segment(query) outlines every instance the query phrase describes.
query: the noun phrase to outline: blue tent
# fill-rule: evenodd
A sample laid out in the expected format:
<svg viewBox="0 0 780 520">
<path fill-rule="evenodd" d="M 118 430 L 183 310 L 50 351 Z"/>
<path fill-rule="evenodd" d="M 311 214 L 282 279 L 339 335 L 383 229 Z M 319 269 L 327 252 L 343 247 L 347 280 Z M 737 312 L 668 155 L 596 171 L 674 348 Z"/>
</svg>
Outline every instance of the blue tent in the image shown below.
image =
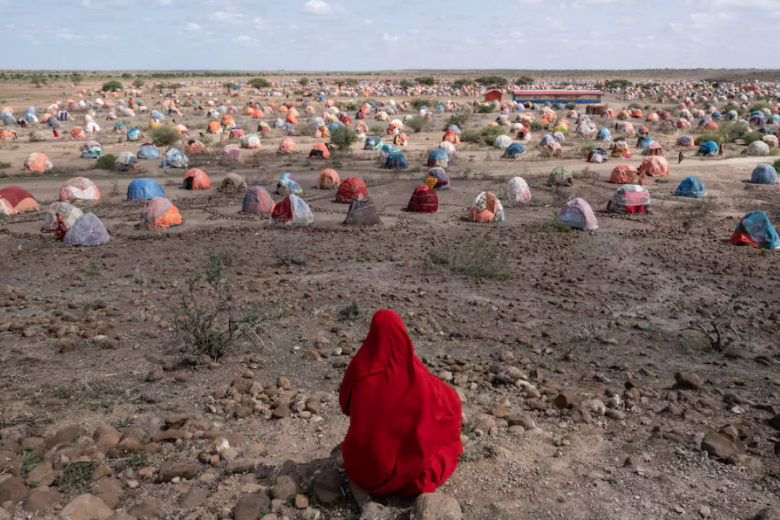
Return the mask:
<svg viewBox="0 0 780 520">
<path fill-rule="evenodd" d="M 447 131 L 453 131 L 460 135 L 461 135 L 461 131 L 459 127 L 456 125 L 450 125 L 447 129 Z"/>
<path fill-rule="evenodd" d="M 115 123 L 114 128 L 115 131 L 120 132 L 125 132 L 127 129 L 124 123 L 120 121 L 120 122 Z"/>
<path fill-rule="evenodd" d="M 77 219 L 64 237 L 63 243 L 67 245 L 80 246 L 95 246 L 105 244 L 109 242 L 109 235 L 105 227 L 97 216 L 92 213 L 87 213 L 77 218 Z"/>
<path fill-rule="evenodd" d="M 146 178 L 131 180 L 127 190 L 127 200 L 148 200 L 159 197 L 165 197 L 164 188 L 154 180 Z"/>
<path fill-rule="evenodd" d="M 702 180 L 694 177 L 688 177 L 683 180 L 675 191 L 674 195 L 679 197 L 702 198 L 706 192 L 705 186 Z"/>
<path fill-rule="evenodd" d="M 653 141 L 653 140 L 648 134 L 647 136 L 639 139 L 637 143 L 637 146 L 643 149 L 647 148 Z"/>
<path fill-rule="evenodd" d="M 381 137 L 377 136 L 370 136 L 366 138 L 364 146 L 364 150 L 374 150 L 374 151 L 382 149 L 383 143 Z"/>
<path fill-rule="evenodd" d="M 429 153 L 428 160 L 428 167 L 438 166 L 442 166 L 442 164 L 434 164 L 445 162 L 448 168 L 450 162 L 449 155 L 445 150 L 439 149 L 435 149 Z"/>
<path fill-rule="evenodd" d="M 140 148 L 137 154 L 138 159 L 142 159 L 151 160 L 159 158 L 160 154 L 159 150 L 152 144 L 143 144 Z"/>
<path fill-rule="evenodd" d="M 404 169 L 408 168 L 408 162 L 403 152 L 397 151 L 393 151 L 388 157 L 386 163 L 386 169 Z"/>
<path fill-rule="evenodd" d="M 773 114 L 769 119 L 769 123 L 775 125 L 776 125 L 780 124 L 780 115 L 776 114 Z"/>
<path fill-rule="evenodd" d="M 524 146 L 519 143 L 513 143 L 508 146 L 505 152 L 505 157 L 514 158 L 521 155 L 526 151 Z"/>
<path fill-rule="evenodd" d="M 716 111 L 712 113 L 712 120 L 715 121 L 721 121 L 722 119 L 722 115 L 720 112 Z"/>
<path fill-rule="evenodd" d="M 554 140 L 553 136 L 549 134 L 545 134 L 542 138 L 540 144 L 542 146 L 547 146 L 554 142 Z"/>
<path fill-rule="evenodd" d="M 738 114 L 736 111 L 732 110 L 731 110 L 727 112 L 727 116 L 728 120 L 732 121 L 736 121 L 738 118 Z"/>
<path fill-rule="evenodd" d="M 751 177 L 751 183 L 756 184 L 777 184 L 777 171 L 772 165 L 766 164 L 759 164 L 753 171 Z"/>
<path fill-rule="evenodd" d="M 141 132 L 139 129 L 135 128 L 131 128 L 127 133 L 127 139 L 130 140 L 137 140 L 140 138 Z"/>
<path fill-rule="evenodd" d="M 744 243 L 748 243 L 762 249 L 777 249 L 780 245 L 780 237 L 765 213 L 760 211 L 754 211 L 747 214 L 738 224 L 734 234 L 731 238 L 731 242 L 738 245 Z"/>
<path fill-rule="evenodd" d="M 165 154 L 164 158 L 161 164 L 161 168 L 187 168 L 189 163 L 188 162 L 188 157 L 179 150 L 175 148 L 170 148 Z"/>
<path fill-rule="evenodd" d="M 166 120 L 165 119 L 165 117 L 161 112 L 154 110 L 151 115 L 153 121 L 157 122 Z"/>
<path fill-rule="evenodd" d="M 334 122 L 329 125 L 328 128 L 331 131 L 336 130 L 338 127 L 343 126 L 345 125 L 339 121 L 335 122 Z"/>
<path fill-rule="evenodd" d="M 609 129 L 605 127 L 601 127 L 598 132 L 597 137 L 598 140 L 607 141 L 611 140 L 611 133 Z"/>
<path fill-rule="evenodd" d="M 718 153 L 718 144 L 713 141 L 707 141 L 700 145 L 698 153 L 706 155 Z"/>
</svg>

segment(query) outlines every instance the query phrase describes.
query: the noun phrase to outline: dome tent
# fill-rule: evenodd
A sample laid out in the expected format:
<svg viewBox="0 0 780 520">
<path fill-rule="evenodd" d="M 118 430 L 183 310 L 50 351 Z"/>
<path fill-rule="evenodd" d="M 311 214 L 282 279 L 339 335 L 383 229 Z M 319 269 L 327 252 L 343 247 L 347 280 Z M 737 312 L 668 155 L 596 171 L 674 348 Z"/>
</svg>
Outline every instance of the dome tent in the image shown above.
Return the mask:
<svg viewBox="0 0 780 520">
<path fill-rule="evenodd" d="M 509 180 L 507 187 L 507 199 L 510 204 L 526 203 L 531 200 L 532 197 L 530 189 L 526 181 L 521 177 L 514 177 Z"/>
<path fill-rule="evenodd" d="M 275 203 L 266 189 L 261 186 L 251 186 L 247 191 L 244 197 L 242 204 L 241 214 L 258 215 L 265 217 L 270 217 L 275 207 Z"/>
<path fill-rule="evenodd" d="M 407 206 L 407 211 L 418 213 L 434 213 L 438 211 L 439 205 L 438 196 L 434 190 L 427 185 L 421 185 L 416 188 Z"/>
<path fill-rule="evenodd" d="M 504 158 L 512 158 L 514 159 L 522 157 L 525 153 L 526 150 L 523 144 L 517 143 L 513 143 L 507 147 L 505 151 Z"/>
<path fill-rule="evenodd" d="M 747 147 L 747 156 L 768 156 L 770 152 L 769 145 L 761 141 L 755 141 Z"/>
<path fill-rule="evenodd" d="M 554 168 L 548 177 L 547 184 L 549 186 L 564 186 L 573 185 L 573 178 L 570 170 L 561 166 L 559 166 Z"/>
<path fill-rule="evenodd" d="M 67 232 L 63 240 L 64 245 L 79 246 L 94 246 L 103 245 L 109 242 L 109 235 L 105 227 L 98 217 L 92 213 L 87 213 L 77 218 L 70 229 Z"/>
<path fill-rule="evenodd" d="M 503 222 L 505 217 L 503 207 L 499 199 L 494 194 L 487 192 L 481 192 L 473 201 L 468 214 L 468 220 L 472 222 L 482 223 Z"/>
<path fill-rule="evenodd" d="M 397 151 L 393 151 L 388 157 L 386 161 L 385 167 L 388 169 L 404 169 L 408 168 L 408 162 L 403 152 Z"/>
<path fill-rule="evenodd" d="M 59 198 L 60 202 L 73 202 L 79 200 L 99 200 L 101 195 L 95 183 L 89 179 L 84 177 L 76 177 L 68 180 L 61 188 L 59 194 Z"/>
<path fill-rule="evenodd" d="M 163 160 L 161 164 L 161 168 L 188 168 L 189 164 L 188 157 L 179 150 L 175 148 L 171 148 L 166 152 Z"/>
<path fill-rule="evenodd" d="M 754 211 L 747 214 L 738 224 L 735 231 L 730 240 L 731 244 L 738 245 L 748 244 L 757 248 L 770 250 L 780 248 L 780 237 L 765 213 L 760 211 Z"/>
<path fill-rule="evenodd" d="M 718 145 L 713 141 L 708 141 L 701 144 L 698 151 L 698 154 L 706 156 L 711 156 L 717 154 L 718 150 Z"/>
<path fill-rule="evenodd" d="M 670 168 L 667 160 L 661 156 L 651 156 L 644 159 L 639 169 L 639 174 L 654 177 L 664 177 L 669 175 Z"/>
<path fill-rule="evenodd" d="M 695 177 L 686 177 L 680 184 L 675 191 L 674 195 L 678 197 L 699 198 L 703 198 L 706 192 L 706 189 L 703 181 Z"/>
<path fill-rule="evenodd" d="M 350 203 L 359 197 L 368 195 L 368 190 L 366 184 L 362 179 L 356 177 L 352 177 L 344 180 L 339 186 L 336 195 L 336 202 L 348 204 Z"/>
<path fill-rule="evenodd" d="M 759 164 L 753 171 L 751 175 L 751 183 L 756 184 L 777 184 L 777 172 L 773 165 L 767 164 Z"/>
<path fill-rule="evenodd" d="M 136 226 L 136 229 L 159 230 L 181 225 L 183 220 L 177 207 L 171 201 L 164 197 L 158 197 L 152 199 L 146 203 L 139 222 Z"/>
<path fill-rule="evenodd" d="M 294 194 L 299 195 L 303 193 L 303 189 L 297 181 L 291 174 L 286 172 L 281 177 L 277 184 L 276 193 L 283 196 L 286 196 L 290 194 Z"/>
<path fill-rule="evenodd" d="M 12 186 L 0 190 L 0 214 L 11 215 L 34 211 L 38 211 L 40 208 L 34 197 L 27 191 L 19 187 Z"/>
<path fill-rule="evenodd" d="M 322 190 L 326 190 L 336 188 L 340 185 L 340 179 L 338 174 L 335 170 L 331 169 L 323 169 L 318 176 L 318 188 Z"/>
<path fill-rule="evenodd" d="M 182 188 L 186 190 L 204 190 L 211 189 L 211 181 L 207 174 L 201 170 L 196 168 L 194 168 L 187 171 L 183 179 Z"/>
<path fill-rule="evenodd" d="M 330 151 L 326 145 L 321 143 L 319 144 L 315 144 L 309 154 L 309 158 L 326 159 L 330 159 Z"/>
<path fill-rule="evenodd" d="M 343 225 L 366 227 L 380 225 L 381 221 L 375 205 L 370 197 L 366 194 L 355 197 L 351 203 L 345 220 Z"/>
<path fill-rule="evenodd" d="M 114 165 L 114 169 L 120 171 L 128 171 L 141 168 L 140 167 L 139 161 L 136 155 L 128 151 L 124 151 L 126 152 L 121 152 L 115 161 Z"/>
<path fill-rule="evenodd" d="M 615 213 L 625 213 L 629 214 L 638 213 L 652 213 L 650 209 L 650 196 L 648 190 L 641 186 L 636 184 L 626 184 L 619 188 L 608 203 L 607 207 L 607 211 Z"/>
<path fill-rule="evenodd" d="M 150 143 L 143 143 L 139 149 L 137 156 L 140 159 L 150 160 L 159 159 L 160 153 L 156 146 Z"/>
<path fill-rule="evenodd" d="M 313 214 L 307 203 L 295 194 L 289 194 L 285 199 L 276 205 L 272 212 L 270 221 L 273 223 L 279 223 L 296 225 L 297 224 L 302 225 L 311 224 L 314 220 Z"/>
<path fill-rule="evenodd" d="M 695 147 L 695 141 L 693 137 L 689 135 L 683 135 L 678 138 L 677 142 L 677 146 L 689 148 Z"/>
<path fill-rule="evenodd" d="M 447 190 L 450 186 L 450 180 L 445 170 L 440 167 L 434 167 L 429 170 L 426 176 L 424 184 L 435 190 Z"/>
<path fill-rule="evenodd" d="M 638 178 L 638 170 L 633 165 L 627 164 L 621 164 L 614 168 L 611 174 L 610 181 L 611 183 L 622 184 L 633 184 L 637 182 Z"/>
<path fill-rule="evenodd" d="M 370 136 L 366 138 L 363 150 L 368 150 L 377 151 L 381 149 L 384 144 L 380 136 Z"/>
<path fill-rule="evenodd" d="M 154 180 L 146 178 L 142 178 L 140 179 L 135 179 L 129 183 L 127 191 L 127 200 L 148 200 L 160 197 L 165 197 L 164 188 Z"/>
<path fill-rule="evenodd" d="M 560 210 L 557 219 L 571 228 L 579 230 L 594 230 L 598 228 L 598 223 L 594 213 L 590 205 L 583 198 L 576 198 L 567 202 Z"/>
<path fill-rule="evenodd" d="M 57 212 L 59 214 L 64 223 L 66 230 L 70 229 L 78 218 L 83 215 L 82 210 L 71 204 L 66 202 L 53 202 L 44 210 L 44 219 L 41 232 L 55 232 L 58 228 Z M 3 200 L 0 199 L 0 207 Z M 2 213 L 2 206 L 0 210 Z"/>
<path fill-rule="evenodd" d="M 247 185 L 246 181 L 242 176 L 230 171 L 220 185 L 219 191 L 224 194 L 230 195 L 238 193 L 243 193 L 247 191 Z"/>
<path fill-rule="evenodd" d="M 428 157 L 427 164 L 429 168 L 433 167 L 437 167 L 446 168 L 450 166 L 450 159 L 448 153 L 441 149 L 436 149 L 431 151 Z"/>
<path fill-rule="evenodd" d="M 512 140 L 510 136 L 504 135 L 500 135 L 495 138 L 493 145 L 497 149 L 504 150 L 512 144 Z"/>
<path fill-rule="evenodd" d="M 94 159 L 99 158 L 103 156 L 103 150 L 102 146 L 98 143 L 94 141 L 88 141 L 84 146 L 82 150 L 82 158 L 87 159 Z"/>
<path fill-rule="evenodd" d="M 31 153 L 25 161 L 24 164 L 24 171 L 27 172 L 40 172 L 39 173 L 51 171 L 53 168 L 53 164 L 45 154 L 39 153 Z"/>
</svg>

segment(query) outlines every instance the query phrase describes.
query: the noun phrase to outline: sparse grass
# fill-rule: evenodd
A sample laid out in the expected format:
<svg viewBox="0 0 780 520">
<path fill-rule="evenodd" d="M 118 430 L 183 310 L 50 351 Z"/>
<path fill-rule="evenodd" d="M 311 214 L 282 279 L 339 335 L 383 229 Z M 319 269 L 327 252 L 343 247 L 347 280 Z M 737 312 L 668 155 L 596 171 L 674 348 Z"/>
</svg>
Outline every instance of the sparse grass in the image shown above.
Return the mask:
<svg viewBox="0 0 780 520">
<path fill-rule="evenodd" d="M 116 161 L 116 157 L 112 154 L 106 154 L 97 159 L 94 168 L 97 169 L 108 170 L 112 170 Z"/>
<path fill-rule="evenodd" d="M 90 264 L 83 269 L 84 274 L 88 276 L 95 277 L 100 275 L 101 273 L 100 267 L 98 266 L 96 262 L 92 261 L 91 260 Z"/>
<path fill-rule="evenodd" d="M 431 122 L 429 118 L 420 116 L 416 116 L 405 123 L 405 127 L 412 129 L 415 133 L 426 132 L 431 129 Z"/>
<path fill-rule="evenodd" d="M 569 233 L 573 230 L 566 224 L 553 217 L 552 219 L 544 221 L 530 223 L 527 227 L 527 230 L 532 233 L 548 233 L 552 232 Z"/>
<path fill-rule="evenodd" d="M 485 144 L 492 147 L 497 137 L 501 135 L 506 135 L 506 127 L 500 126 L 492 126 L 490 127 L 485 127 L 481 132 L 482 139 Z"/>
<path fill-rule="evenodd" d="M 382 135 L 386 132 L 387 128 L 387 127 L 380 125 L 372 125 L 369 129 L 369 135 Z"/>
<path fill-rule="evenodd" d="M 73 493 L 77 494 L 88 492 L 90 487 L 92 475 L 97 465 L 95 462 L 74 462 L 65 466 L 59 479 L 59 489 L 66 495 Z"/>
<path fill-rule="evenodd" d="M 0 169 L 6 169 L 11 167 L 12 166 L 11 163 L 4 162 L 0 162 Z"/>
<path fill-rule="evenodd" d="M 717 208 L 717 204 L 714 197 L 707 197 L 697 200 L 693 199 L 687 200 L 672 210 L 672 215 L 682 226 L 686 232 L 691 231 L 698 224 L 708 225 Z"/>
<path fill-rule="evenodd" d="M 544 125 L 537 121 L 534 121 L 530 123 L 530 130 L 533 131 L 540 131 L 544 129 Z"/>
<path fill-rule="evenodd" d="M 350 305 L 342 309 L 339 313 L 339 321 L 353 321 L 357 319 L 360 315 L 360 310 L 357 302 L 353 300 Z"/>
<path fill-rule="evenodd" d="M 148 135 L 154 145 L 159 146 L 172 146 L 179 142 L 182 137 L 174 127 L 166 125 L 160 126 L 150 130 Z"/>
<path fill-rule="evenodd" d="M 481 114 L 490 113 L 491 113 L 495 111 L 495 106 L 492 104 L 480 104 L 478 105 L 477 106 L 477 112 Z"/>
<path fill-rule="evenodd" d="M 292 265 L 297 266 L 302 266 L 307 265 L 310 261 L 309 257 L 307 256 L 300 250 L 288 245 L 277 247 L 275 254 L 278 264 L 282 266 L 288 266 Z"/>
<path fill-rule="evenodd" d="M 508 279 L 511 275 L 502 264 L 502 260 L 491 244 L 483 238 L 475 238 L 456 244 L 452 244 L 440 249 L 429 252 L 427 262 L 429 268 L 476 278 L 495 279 Z"/>
<path fill-rule="evenodd" d="M 446 131 L 448 127 L 453 125 L 457 126 L 462 130 L 471 117 L 471 114 L 467 112 L 456 114 L 451 115 L 442 131 Z"/>
<path fill-rule="evenodd" d="M 297 126 L 296 133 L 297 135 L 309 137 L 313 137 L 316 135 L 317 129 L 315 126 L 308 124 L 302 124 Z"/>
</svg>

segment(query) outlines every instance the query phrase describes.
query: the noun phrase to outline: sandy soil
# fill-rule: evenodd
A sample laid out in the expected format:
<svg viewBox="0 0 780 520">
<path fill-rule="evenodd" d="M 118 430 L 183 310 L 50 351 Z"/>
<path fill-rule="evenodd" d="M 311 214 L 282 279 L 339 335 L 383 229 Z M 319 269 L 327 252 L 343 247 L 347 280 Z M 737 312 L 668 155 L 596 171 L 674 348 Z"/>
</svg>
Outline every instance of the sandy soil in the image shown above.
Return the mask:
<svg viewBox="0 0 780 520">
<path fill-rule="evenodd" d="M 280 174 L 288 170 L 299 179 L 317 220 L 308 228 L 273 227 L 262 219 L 238 216 L 242 196 L 180 190 L 182 170 L 161 170 L 157 161 L 146 161 L 141 176 L 157 179 L 182 212 L 185 225 L 161 232 L 135 231 L 141 204 L 123 200 L 131 176 L 93 170 L 90 161 L 79 159 L 80 143 L 66 138 L 31 144 L 25 138 L 0 144 L 0 162 L 10 162 L 0 186 L 19 185 L 34 194 L 43 205 L 56 199 L 61 184 L 71 176 L 87 176 L 98 184 L 104 199 L 82 206 L 99 215 L 113 236 L 109 246 L 68 249 L 40 232 L 41 214 L 16 215 L 0 222 L 0 452 L 13 452 L 23 472 L 49 459 L 60 474 L 53 484 L 64 496 L 37 517 L 51 517 L 78 492 L 102 493 L 96 482 L 116 481 L 114 509 L 143 518 L 137 504 L 155 505 L 159 518 L 223 518 L 241 496 L 268 491 L 280 474 L 294 474 L 311 503 L 308 510 L 282 500 L 262 510 L 289 517 L 357 518 L 360 514 L 347 485 L 339 480 L 343 499 L 327 505 L 310 482 L 312 468 L 329 463 L 349 424 L 338 408 L 337 393 L 344 368 L 364 337 L 374 311 L 391 307 L 403 316 L 419 355 L 431 370 L 457 388 L 464 406 L 464 459 L 442 491 L 457 498 L 467 519 L 583 519 L 750 518 L 766 506 L 779 506 L 778 432 L 768 424 L 780 408 L 777 335 L 780 285 L 775 254 L 727 243 L 740 216 L 757 208 L 780 222 L 780 187 L 744 184 L 760 158 L 746 158 L 734 147 L 726 159 L 688 158 L 677 166 L 674 135 L 658 135 L 673 166 L 670 177 L 649 181 L 653 215 L 617 215 L 604 212 L 616 186 L 606 182 L 617 161 L 594 166 L 575 156 L 582 141 L 569 137 L 565 162 L 540 158 L 536 145 L 542 133 L 536 131 L 527 157 L 517 161 L 500 158 L 500 152 L 481 145 L 460 144 L 450 170 L 452 189 L 440 193 L 440 212 L 429 216 L 404 212 L 409 196 L 425 175 L 424 156 L 439 143 L 444 120 L 439 115 L 435 131 L 411 136 L 408 171 L 390 172 L 379 167 L 375 152 L 357 150 L 324 163 L 306 158 L 315 139 L 299 137 L 299 153 L 281 157 L 275 152 L 282 135 L 277 130 L 232 170 L 272 191 Z M 202 271 L 212 250 L 228 254 L 227 272 L 234 301 L 259 301 L 265 313 L 255 342 L 240 340 L 219 363 L 201 361 L 174 328 L 175 312 L 189 275 Z M 384 223 L 375 229 L 355 229 L 342 226 L 348 207 L 332 202 L 332 193 L 314 189 L 317 173 L 325 167 L 365 179 Z M 529 205 L 506 208 L 506 223 L 476 226 L 463 220 L 473 196 L 485 189 L 502 195 L 508 178 L 519 174 L 528 181 L 534 197 Z M 506 279 L 478 279 L 429 266 L 429 254 L 484 243 L 509 275 Z M 206 458 L 193 479 L 159 483 L 170 461 L 197 460 L 215 436 L 229 431 L 239 459 L 254 463 L 244 475 L 231 474 L 235 464 Z M 596 209 L 600 228 L 593 233 L 560 232 L 550 224 L 561 203 L 582 196 Z M 144 455 L 92 448 L 92 432 L 101 425 L 144 430 Z M 86 434 L 66 446 L 76 457 L 63 461 L 56 445 L 31 462 L 20 441 L 30 437 L 50 439 L 65 426 L 82 426 Z M 319 405 L 275 418 L 272 408 L 281 377 L 290 379 L 294 402 L 314 396 Z M 58 177 L 20 175 L 24 158 L 32 151 L 45 151 L 58 168 Z M 671 193 L 690 174 L 704 179 L 709 195 L 702 201 L 676 199 Z M 706 435 L 719 431 L 732 436 L 736 452 L 726 461 L 707 453 Z M 61 482 L 75 461 L 104 468 L 67 488 Z M 576 172 L 571 188 L 546 187 L 547 174 L 559 164 Z M 188 417 L 180 438 L 152 439 L 173 415 Z M 109 154 L 137 149 L 138 143 L 119 143 L 106 122 L 101 140 Z M 719 324 L 736 341 L 713 346 L 698 328 Z M 179 500 L 195 487 L 207 490 L 208 499 L 191 508 Z M 527 383 L 503 384 L 497 376 L 508 367 L 518 367 Z M 410 501 L 380 499 L 397 518 L 406 518 Z M 201 165 L 217 186 L 230 169 L 213 163 Z M 697 389 L 675 383 L 676 372 L 699 374 Z M 580 404 L 560 410 L 554 403 L 562 392 L 572 392 Z M 52 90 L 27 93 L 14 104 L 21 109 L 33 98 L 51 99 Z M 180 121 L 192 129 L 205 127 L 205 117 L 187 113 Z M 360 313 L 354 320 L 340 320 L 340 313 L 354 300 Z M 468 126 L 483 126 L 496 115 L 475 116 Z M 255 381 L 262 385 L 255 394 L 245 388 Z"/>
</svg>

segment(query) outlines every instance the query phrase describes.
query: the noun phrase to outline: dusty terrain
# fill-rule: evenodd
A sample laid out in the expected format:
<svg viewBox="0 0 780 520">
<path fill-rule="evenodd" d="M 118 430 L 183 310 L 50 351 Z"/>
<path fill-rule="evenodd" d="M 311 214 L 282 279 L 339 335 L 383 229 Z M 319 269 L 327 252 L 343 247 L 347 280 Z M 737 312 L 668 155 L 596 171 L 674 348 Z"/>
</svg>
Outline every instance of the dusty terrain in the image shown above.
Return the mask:
<svg viewBox="0 0 780 520">
<path fill-rule="evenodd" d="M 641 164 L 642 156 L 593 166 L 577 155 L 581 140 L 568 137 L 566 161 L 540 158 L 537 131 L 525 159 L 506 160 L 497 149 L 461 143 L 450 167 L 451 190 L 440 193 L 440 212 L 431 216 L 404 212 L 410 194 L 424 180 L 426 154 L 438 145 L 447 116 L 439 114 L 433 131 L 411 135 L 408 171 L 388 172 L 361 143 L 330 161 L 308 160 L 308 150 L 320 139 L 297 137 L 299 151 L 287 157 L 275 153 L 283 133 L 275 129 L 257 153 L 243 149 L 244 163 L 229 169 L 213 161 L 201 165 L 217 186 L 230 169 L 272 192 L 281 173 L 290 172 L 300 180 L 317 221 L 308 228 L 273 227 L 266 220 L 238 215 L 242 196 L 180 190 L 182 170 L 161 170 L 158 161 L 145 161 L 139 176 L 94 170 L 92 161 L 79 159 L 80 142 L 65 138 L 30 144 L 23 129 L 19 141 L 0 143 L 0 162 L 10 162 L 0 186 L 20 185 L 48 205 L 68 177 L 85 176 L 97 182 L 104 198 L 83 206 L 101 217 L 113 239 L 106 247 L 69 249 L 40 231 L 41 214 L 16 215 L 0 221 L 0 518 L 59 517 L 63 506 L 82 493 L 98 495 L 119 518 L 228 518 L 358 518 L 362 514 L 333 454 L 349 426 L 337 403 L 340 379 L 377 309 L 392 308 L 402 315 L 418 353 L 433 373 L 453 384 L 463 399 L 465 454 L 458 470 L 440 491 L 458 499 L 465 519 L 750 519 L 765 507 L 780 506 L 779 432 L 780 382 L 777 336 L 780 285 L 775 254 L 727 243 L 740 216 L 759 208 L 780 223 L 780 187 L 744 184 L 760 158 L 747 158 L 730 148 L 726 159 L 688 158 L 677 166 L 674 135 L 655 134 L 673 165 L 670 177 L 649 182 L 653 215 L 613 215 L 603 211 L 617 187 L 607 182 L 616 163 Z M 241 340 L 217 363 L 199 358 L 176 330 L 176 311 L 189 276 L 204 271 L 215 251 L 222 254 L 234 301 L 258 301 L 264 316 L 252 341 Z M 317 173 L 327 167 L 365 180 L 384 223 L 375 229 L 342 227 L 348 206 L 333 203 L 333 193 L 315 190 Z M 124 200 L 127 185 L 133 177 L 156 178 L 184 215 L 184 226 L 160 232 L 134 230 L 142 204 Z M 506 208 L 506 223 L 475 226 L 463 220 L 472 198 L 483 189 L 502 194 L 509 177 L 525 177 L 534 195 L 530 205 Z M 480 279 L 430 266 L 430 257 L 450 248 L 475 248 L 508 274 L 504 279 Z M 551 223 L 562 202 L 583 196 L 597 212 L 599 230 L 563 233 Z M 60 89 L 3 90 L 4 104 L 47 106 Z M 57 167 L 57 177 L 21 175 L 22 160 L 32 151 L 45 151 Z M 704 200 L 680 200 L 671 195 L 681 180 L 692 174 L 705 180 L 709 194 Z M 388 510 L 363 511 L 363 518 L 408 517 L 411 500 L 378 499 Z M 139 143 L 119 142 L 109 123 L 98 118 L 106 152 L 136 151 Z M 576 172 L 571 188 L 546 187 L 547 174 L 559 164 Z M 187 110 L 180 121 L 193 131 L 206 127 L 206 117 Z M 700 328 L 720 327 L 732 341 L 710 342 Z M 496 113 L 473 116 L 467 127 L 480 127 L 495 119 Z M 227 437 L 231 451 L 216 454 L 211 441 Z M 255 126 L 242 114 L 236 118 L 250 132 Z M 141 115 L 131 122 L 143 128 L 147 120 Z"/>
</svg>

